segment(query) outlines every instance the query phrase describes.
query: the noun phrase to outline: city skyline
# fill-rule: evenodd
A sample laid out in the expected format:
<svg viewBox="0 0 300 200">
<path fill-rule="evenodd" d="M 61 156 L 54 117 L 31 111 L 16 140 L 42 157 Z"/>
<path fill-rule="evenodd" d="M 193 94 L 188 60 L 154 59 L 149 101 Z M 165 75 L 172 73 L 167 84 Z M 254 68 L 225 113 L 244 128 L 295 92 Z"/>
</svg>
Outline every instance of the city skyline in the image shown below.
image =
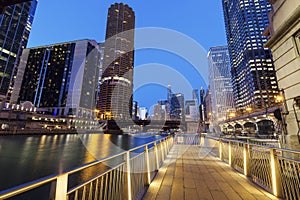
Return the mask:
<svg viewBox="0 0 300 200">
<path fill-rule="evenodd" d="M 158 27 L 170 29 L 177 31 L 190 37 L 203 46 L 206 52 L 211 46 L 222 45 L 226 44 L 223 18 L 221 6 L 221 1 L 218 0 L 207 3 L 201 3 L 194 1 L 187 5 L 182 5 L 179 3 L 159 2 L 160 7 L 157 7 L 158 1 L 144 2 L 118 1 L 113 1 L 101 2 L 96 0 L 92 0 L 88 4 L 83 4 L 78 1 L 72 1 L 72 9 L 66 11 L 69 1 L 56 3 L 54 2 L 48 3 L 44 1 L 39 1 L 36 16 L 29 41 L 28 48 L 33 47 L 80 39 L 94 39 L 99 42 L 103 42 L 105 34 L 107 11 L 110 5 L 116 2 L 122 2 L 127 4 L 135 10 L 137 18 L 136 23 L 136 28 L 151 27 Z M 200 87 L 208 87 L 199 81 L 199 76 L 195 75 L 192 65 L 183 58 L 171 53 L 157 50 L 142 49 L 135 52 L 135 68 L 144 64 L 151 63 L 159 63 L 168 66 L 182 74 L 187 78 L 188 76 L 192 89 L 200 89 Z M 144 86 L 135 91 L 134 99 L 138 101 L 141 106 L 145 106 L 149 108 L 155 104 L 158 100 L 165 99 L 165 87 L 153 84 Z M 50 12 L 55 9 L 55 14 L 49 19 Z M 159 12 L 165 9 L 169 9 L 168 12 Z M 175 92 L 184 92 L 182 91 L 177 91 L 174 85 Z M 190 93 L 184 94 L 189 98 Z M 208 12 L 213 9 L 216 12 Z M 207 63 L 204 63 L 204 69 Z"/>
</svg>

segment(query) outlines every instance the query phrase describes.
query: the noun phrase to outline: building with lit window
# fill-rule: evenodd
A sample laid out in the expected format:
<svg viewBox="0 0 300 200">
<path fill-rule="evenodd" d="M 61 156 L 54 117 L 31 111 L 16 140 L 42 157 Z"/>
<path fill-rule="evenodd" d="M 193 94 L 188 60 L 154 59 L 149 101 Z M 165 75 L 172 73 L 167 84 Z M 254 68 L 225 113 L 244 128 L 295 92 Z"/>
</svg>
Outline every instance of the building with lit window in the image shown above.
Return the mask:
<svg viewBox="0 0 300 200">
<path fill-rule="evenodd" d="M 99 47 L 96 41 L 90 40 L 80 40 L 76 41 L 68 42 L 63 43 L 32 48 L 24 49 L 20 63 L 15 84 L 15 88 L 12 95 L 11 104 L 21 103 L 28 101 L 32 103 L 38 110 L 54 116 L 67 116 L 87 118 L 93 118 L 96 104 L 99 75 L 100 57 Z"/>
<path fill-rule="evenodd" d="M 204 125 L 203 130 L 212 132 L 213 131 L 212 118 L 212 104 L 211 95 L 210 86 L 209 86 L 207 91 L 204 97 L 204 106 L 205 104 L 204 108 L 205 108 L 204 116 L 203 116 L 205 120 L 205 124 Z"/>
<path fill-rule="evenodd" d="M 271 22 L 267 31 L 270 37 L 265 46 L 272 49 L 273 56 L 279 88 L 285 93 L 284 98 L 278 99 L 278 103 L 283 103 L 283 113 L 282 120 L 283 125 L 286 125 L 286 130 L 284 130 L 282 141 L 286 141 L 285 147 L 297 150 L 300 150 L 300 142 L 299 144 L 300 131 L 300 109 L 300 56 L 300 0 L 272 0 L 271 2 L 273 8 L 269 15 Z"/>
<path fill-rule="evenodd" d="M 101 119 L 108 119 L 127 120 L 131 119 L 133 84 L 134 51 L 134 37 L 135 17 L 135 13 L 127 4 L 117 3 L 110 6 L 108 11 L 105 46 L 104 53 L 104 63 L 100 89 L 100 99 L 99 106 Z"/>
<path fill-rule="evenodd" d="M 235 106 L 240 113 L 244 113 L 247 107 L 251 107 L 253 110 L 265 108 L 273 106 L 275 102 L 275 97 L 278 93 L 278 89 L 272 57 L 270 49 L 263 47 L 268 38 L 262 35 L 262 33 L 269 23 L 268 17 L 268 13 L 271 9 L 271 6 L 267 0 L 243 0 L 239 1 L 235 0 L 222 0 L 223 6 L 225 24 L 231 67 L 232 80 L 234 96 Z"/>
<path fill-rule="evenodd" d="M 197 105 L 201 104 L 200 103 L 199 94 L 199 90 L 197 89 L 193 89 L 192 94 L 192 95 L 193 100 L 196 100 Z"/>
<path fill-rule="evenodd" d="M 230 63 L 228 50 L 227 46 L 220 46 L 216 47 L 211 47 L 208 53 L 209 75 L 209 82 L 211 94 L 212 110 L 212 116 L 213 124 L 217 127 L 221 122 L 226 120 L 229 112 L 233 112 L 234 110 L 233 91 L 231 82 Z"/>
<path fill-rule="evenodd" d="M 185 103 L 185 120 L 188 121 L 198 121 L 199 119 L 199 106 L 197 102 L 197 99 L 192 99 L 194 100 L 186 100 Z"/>
<path fill-rule="evenodd" d="M 96 99 L 97 97 L 96 104 L 97 104 L 96 107 L 98 110 L 100 107 L 100 92 L 101 80 L 103 71 L 104 59 L 104 43 L 98 43 L 99 47 L 100 55 L 99 73 L 98 87 L 97 92 Z"/>
<path fill-rule="evenodd" d="M 203 123 L 205 122 L 205 112 L 206 114 L 205 107 L 205 92 L 204 88 L 201 87 L 200 90 L 200 97 L 199 108 L 199 112 L 200 122 Z"/>
<path fill-rule="evenodd" d="M 17 68 L 20 58 L 22 51 L 26 47 L 32 24 L 37 4 L 37 0 L 33 0 L 28 2 L 11 5 L 3 8 L 3 14 L 0 14 L 0 102 L 9 102 L 10 98 L 13 88 L 14 84 L 14 80 L 17 72 Z"/>
<path fill-rule="evenodd" d="M 175 93 L 177 94 L 172 94 L 171 98 L 170 111 L 170 116 L 171 120 L 178 120 L 185 121 L 184 103 L 184 95 L 180 93 Z"/>
</svg>

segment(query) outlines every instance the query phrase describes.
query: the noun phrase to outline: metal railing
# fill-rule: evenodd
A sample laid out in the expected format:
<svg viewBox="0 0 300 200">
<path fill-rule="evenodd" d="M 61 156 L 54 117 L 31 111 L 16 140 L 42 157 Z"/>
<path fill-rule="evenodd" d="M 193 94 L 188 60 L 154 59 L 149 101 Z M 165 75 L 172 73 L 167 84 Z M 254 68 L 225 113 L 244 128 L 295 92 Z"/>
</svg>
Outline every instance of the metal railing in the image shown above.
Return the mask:
<svg viewBox="0 0 300 200">
<path fill-rule="evenodd" d="M 207 136 L 205 140 L 210 140 L 215 141 L 211 147 L 212 149 L 217 148 L 219 153 L 217 154 L 221 160 L 227 163 L 233 168 L 240 172 L 262 187 L 276 196 L 288 199 L 300 199 L 300 151 L 295 151 L 287 149 L 276 148 L 264 145 L 255 144 L 247 142 L 211 137 Z"/>
<path fill-rule="evenodd" d="M 179 145 L 200 145 L 201 141 L 201 135 L 199 134 L 176 134 L 174 138 L 174 144 Z"/>
<path fill-rule="evenodd" d="M 55 187 L 54 196 L 50 199 L 61 200 L 72 199 L 76 200 L 81 199 L 81 200 L 90 199 L 100 200 L 105 199 L 109 200 L 128 199 L 128 200 L 141 198 L 144 193 L 162 164 L 173 144 L 173 137 L 168 137 L 151 142 L 112 156 L 98 160 L 89 163 L 71 170 L 65 171 L 61 174 L 57 174 L 50 176 L 0 192 L 0 200 L 5 199 L 25 193 L 44 186 L 45 184 L 54 183 Z M 92 168 L 95 173 L 91 178 L 78 185 L 70 186 L 70 177 L 75 174 L 79 173 Z M 99 165 L 106 166 L 104 170 L 101 171 Z M 110 164 L 114 162 L 114 166 Z M 142 152 L 137 152 L 142 150 Z"/>
</svg>

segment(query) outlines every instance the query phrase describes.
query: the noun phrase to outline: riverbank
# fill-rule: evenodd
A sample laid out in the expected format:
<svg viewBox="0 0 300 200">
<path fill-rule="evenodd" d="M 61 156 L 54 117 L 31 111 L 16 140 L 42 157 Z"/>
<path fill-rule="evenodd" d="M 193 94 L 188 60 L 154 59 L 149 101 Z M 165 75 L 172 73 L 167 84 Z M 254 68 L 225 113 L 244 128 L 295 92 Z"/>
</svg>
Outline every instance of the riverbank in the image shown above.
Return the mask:
<svg viewBox="0 0 300 200">
<path fill-rule="evenodd" d="M 0 136 L 11 135 L 48 135 L 67 134 L 76 134 L 85 132 L 86 133 L 103 133 L 103 131 L 97 130 L 85 130 L 67 129 L 55 129 L 51 130 L 47 129 L 17 129 L 15 130 L 0 130 Z"/>
</svg>

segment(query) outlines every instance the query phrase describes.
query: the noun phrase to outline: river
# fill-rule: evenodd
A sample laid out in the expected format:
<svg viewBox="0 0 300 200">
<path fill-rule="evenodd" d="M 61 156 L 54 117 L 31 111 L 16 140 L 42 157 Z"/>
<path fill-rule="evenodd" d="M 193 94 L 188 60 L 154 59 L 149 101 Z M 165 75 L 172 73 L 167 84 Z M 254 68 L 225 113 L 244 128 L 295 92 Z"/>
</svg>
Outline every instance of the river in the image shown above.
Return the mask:
<svg viewBox="0 0 300 200">
<path fill-rule="evenodd" d="M 109 156 L 117 153 L 152 141 L 160 138 L 162 136 L 140 137 L 125 135 L 93 134 L 68 134 L 66 135 L 38 135 L 34 136 L 22 135 L 18 135 L 0 136 L 0 191 L 40 178 L 59 172 L 82 165 L 91 161 Z"/>
</svg>

